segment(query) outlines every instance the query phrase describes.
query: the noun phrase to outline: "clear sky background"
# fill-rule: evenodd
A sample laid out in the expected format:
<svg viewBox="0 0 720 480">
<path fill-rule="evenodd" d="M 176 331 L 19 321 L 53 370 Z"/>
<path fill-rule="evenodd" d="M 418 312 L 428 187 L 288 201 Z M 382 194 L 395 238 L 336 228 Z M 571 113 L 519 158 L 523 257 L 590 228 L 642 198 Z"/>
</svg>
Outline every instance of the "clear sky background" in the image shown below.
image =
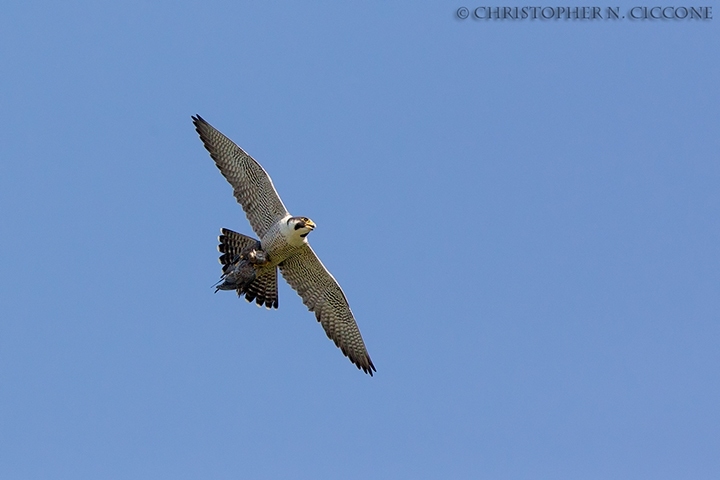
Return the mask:
<svg viewBox="0 0 720 480">
<path fill-rule="evenodd" d="M 73 2 L 13 2 L 0 16 L 0 471 L 2 479 L 274 479 L 278 478 L 417 479 L 716 479 L 720 473 L 720 66 L 718 21 L 482 21 L 456 18 L 461 2 L 228 2 Z M 345 290 L 378 371 L 373 379 L 357 370 L 336 348 L 288 285 L 281 280 L 279 311 L 261 310 L 228 292 L 212 293 L 220 274 L 215 240 L 221 226 L 251 234 L 248 222 L 193 129 L 190 116 L 199 113 L 264 165 L 291 213 L 310 217 L 319 225 L 308 240 Z M 636 4 L 620 3 L 622 14 Z"/>
</svg>

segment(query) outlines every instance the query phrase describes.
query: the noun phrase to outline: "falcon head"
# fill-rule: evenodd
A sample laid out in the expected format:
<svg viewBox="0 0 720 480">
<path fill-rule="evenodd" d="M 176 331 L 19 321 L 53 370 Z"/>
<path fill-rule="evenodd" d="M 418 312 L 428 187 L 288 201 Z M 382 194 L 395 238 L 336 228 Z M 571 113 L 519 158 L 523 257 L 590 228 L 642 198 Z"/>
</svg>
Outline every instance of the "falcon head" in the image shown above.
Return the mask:
<svg viewBox="0 0 720 480">
<path fill-rule="evenodd" d="M 301 238 L 305 238 L 315 227 L 315 223 L 307 217 L 290 217 L 287 221 L 288 226 L 290 227 L 295 235 L 299 235 Z"/>
</svg>

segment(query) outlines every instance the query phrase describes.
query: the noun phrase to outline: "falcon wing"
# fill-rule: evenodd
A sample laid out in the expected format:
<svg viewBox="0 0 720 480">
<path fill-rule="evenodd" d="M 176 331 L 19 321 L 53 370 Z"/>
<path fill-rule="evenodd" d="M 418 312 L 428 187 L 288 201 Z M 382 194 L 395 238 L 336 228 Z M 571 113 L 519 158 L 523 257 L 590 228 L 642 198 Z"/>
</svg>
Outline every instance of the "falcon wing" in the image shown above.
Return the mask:
<svg viewBox="0 0 720 480">
<path fill-rule="evenodd" d="M 200 137 L 220 171 L 233 188 L 235 197 L 245 212 L 253 230 L 261 239 L 265 234 L 270 226 L 289 214 L 277 193 L 270 178 L 263 168 L 249 155 L 224 135 L 199 116 L 192 116 L 193 122 Z"/>
<path fill-rule="evenodd" d="M 314 312 L 317 319 L 322 325 L 327 335 L 357 367 L 372 376 L 376 370 L 370 358 L 344 293 L 337 282 L 324 266 L 308 244 L 304 244 L 300 249 L 299 253 L 283 261 L 279 266 L 282 275 L 294 290 L 296 290 L 309 310 Z"/>
</svg>

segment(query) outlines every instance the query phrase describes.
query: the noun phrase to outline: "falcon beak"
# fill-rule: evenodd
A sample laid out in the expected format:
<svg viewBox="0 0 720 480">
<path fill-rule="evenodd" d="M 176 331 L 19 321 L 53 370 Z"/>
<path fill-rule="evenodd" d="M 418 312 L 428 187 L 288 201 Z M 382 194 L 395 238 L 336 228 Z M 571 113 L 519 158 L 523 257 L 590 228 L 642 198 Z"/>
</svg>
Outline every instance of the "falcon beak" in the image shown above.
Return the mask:
<svg viewBox="0 0 720 480">
<path fill-rule="evenodd" d="M 308 219 L 305 223 L 305 227 L 311 229 L 309 230 L 314 230 L 316 226 L 314 222 L 312 220 Z"/>
</svg>

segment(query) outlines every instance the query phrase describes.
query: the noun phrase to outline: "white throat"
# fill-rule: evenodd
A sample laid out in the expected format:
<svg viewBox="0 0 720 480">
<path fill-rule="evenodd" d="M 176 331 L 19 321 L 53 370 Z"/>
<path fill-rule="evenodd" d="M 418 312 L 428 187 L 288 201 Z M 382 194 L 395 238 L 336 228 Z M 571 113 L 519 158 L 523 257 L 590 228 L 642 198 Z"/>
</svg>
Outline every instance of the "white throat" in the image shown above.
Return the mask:
<svg viewBox="0 0 720 480">
<path fill-rule="evenodd" d="M 292 216 L 288 216 L 280 221 L 280 231 L 283 236 L 288 244 L 294 247 L 298 247 L 307 242 L 307 238 L 300 236 L 303 234 L 307 234 L 310 230 L 303 228 L 295 230 L 293 223 L 288 224 L 288 220 Z"/>
</svg>

